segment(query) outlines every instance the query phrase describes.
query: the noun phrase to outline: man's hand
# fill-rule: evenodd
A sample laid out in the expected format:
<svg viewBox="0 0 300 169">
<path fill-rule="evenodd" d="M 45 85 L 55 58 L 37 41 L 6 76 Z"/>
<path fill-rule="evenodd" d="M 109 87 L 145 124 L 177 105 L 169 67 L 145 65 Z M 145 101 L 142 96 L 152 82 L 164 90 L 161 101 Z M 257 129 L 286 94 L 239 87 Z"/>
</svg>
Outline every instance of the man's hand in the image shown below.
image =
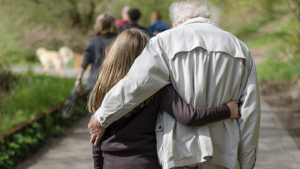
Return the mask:
<svg viewBox="0 0 300 169">
<path fill-rule="evenodd" d="M 234 119 L 238 119 L 239 118 L 238 111 L 238 105 L 239 101 L 231 101 L 226 104 L 229 106 L 231 113 L 231 114 L 230 118 Z"/>
<path fill-rule="evenodd" d="M 94 115 L 91 117 L 90 124 L 89 122 L 88 127 L 90 131 L 91 136 L 90 143 L 94 143 L 95 146 L 98 145 L 99 142 L 105 131 L 105 128 L 101 126 L 101 125 L 98 121 Z"/>
</svg>

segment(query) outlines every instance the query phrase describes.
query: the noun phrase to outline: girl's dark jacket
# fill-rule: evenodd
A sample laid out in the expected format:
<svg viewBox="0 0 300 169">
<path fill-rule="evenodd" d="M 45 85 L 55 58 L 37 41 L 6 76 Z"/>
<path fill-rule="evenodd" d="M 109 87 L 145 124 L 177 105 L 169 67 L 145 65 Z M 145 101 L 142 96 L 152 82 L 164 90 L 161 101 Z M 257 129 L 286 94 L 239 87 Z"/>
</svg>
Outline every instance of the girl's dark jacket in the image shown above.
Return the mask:
<svg viewBox="0 0 300 169">
<path fill-rule="evenodd" d="M 194 126 L 201 126 L 215 121 L 219 121 L 230 117 L 231 113 L 230 108 L 226 105 L 210 108 L 195 108 L 186 103 L 175 90 L 171 84 L 169 84 L 155 94 L 152 101 L 144 107 L 140 108 L 135 108 L 129 117 L 124 117 L 112 123 L 106 130 L 98 146 L 93 146 L 94 167 L 97 169 L 118 169 L 116 168 L 125 169 L 162 169 L 158 162 L 156 147 L 156 141 L 155 126 L 159 110 L 163 109 L 180 122 L 185 125 Z"/>
</svg>

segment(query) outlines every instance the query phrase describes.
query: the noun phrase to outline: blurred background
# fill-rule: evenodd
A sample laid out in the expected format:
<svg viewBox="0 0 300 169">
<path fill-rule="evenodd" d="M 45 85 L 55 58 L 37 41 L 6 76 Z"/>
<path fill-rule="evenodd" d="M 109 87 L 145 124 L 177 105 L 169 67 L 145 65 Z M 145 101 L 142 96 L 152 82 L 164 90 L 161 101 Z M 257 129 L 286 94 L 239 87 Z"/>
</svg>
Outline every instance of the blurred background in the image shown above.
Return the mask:
<svg viewBox="0 0 300 169">
<path fill-rule="evenodd" d="M 79 112 L 74 114 L 73 119 L 67 122 L 60 117 L 64 101 L 68 99 L 75 82 L 76 68 L 78 64 L 75 58 L 71 59 L 64 68 L 66 78 L 54 76 L 54 69 L 52 68 L 49 75 L 43 75 L 43 68 L 37 56 L 36 51 L 40 46 L 50 50 L 58 51 L 62 46 L 66 46 L 81 57 L 90 39 L 94 34 L 93 27 L 98 14 L 109 12 L 115 15 L 116 19 L 122 19 L 121 12 L 124 6 L 139 9 L 142 14 L 138 24 L 147 28 L 151 23 L 151 15 L 153 11 L 160 11 L 162 20 L 171 25 L 168 15 L 168 9 L 173 0 L 31 0 L 0 0 L 0 134 L 1 151 L 0 156 L 0 167 L 7 168 L 14 166 L 19 162 L 19 157 L 23 157 L 37 147 L 41 147 L 45 138 L 60 136 L 73 122 L 85 115 L 85 103 L 79 103 L 75 110 Z M 262 112 L 274 115 L 273 117 L 280 120 L 281 128 L 286 132 L 298 149 L 300 145 L 300 39 L 300 0 L 205 0 L 211 12 L 211 20 L 217 24 L 224 30 L 233 34 L 243 41 L 250 49 L 254 57 L 257 67 L 257 72 L 262 100 L 268 105 L 267 109 L 262 108 Z M 46 122 L 40 122 L 38 115 L 55 111 L 59 112 L 57 116 Z M 47 119 L 47 114 L 42 117 Z M 28 148 L 23 148 L 24 143 Z"/>
</svg>

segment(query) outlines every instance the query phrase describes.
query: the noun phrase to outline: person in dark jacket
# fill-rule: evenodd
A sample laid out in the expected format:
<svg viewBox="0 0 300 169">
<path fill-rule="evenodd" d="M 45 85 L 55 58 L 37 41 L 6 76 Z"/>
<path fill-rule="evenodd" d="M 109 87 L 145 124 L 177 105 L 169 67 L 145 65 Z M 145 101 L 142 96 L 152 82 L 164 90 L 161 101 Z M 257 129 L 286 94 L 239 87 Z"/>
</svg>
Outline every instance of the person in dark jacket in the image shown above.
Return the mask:
<svg viewBox="0 0 300 169">
<path fill-rule="evenodd" d="M 107 46 L 114 40 L 118 33 L 118 29 L 115 25 L 115 18 L 112 14 L 108 13 L 103 13 L 97 17 L 96 22 L 94 28 L 95 34 L 90 40 L 85 50 L 84 55 L 84 59 L 79 72 L 78 73 L 77 78 L 75 84 L 81 84 L 81 79 L 83 74 L 85 70 L 89 64 L 92 64 L 91 67 L 90 73 L 87 84 L 85 90 L 90 91 L 92 90 L 97 80 L 98 74 L 98 70 L 100 67 L 102 63 L 104 57 L 104 53 Z"/>
<path fill-rule="evenodd" d="M 120 32 L 121 32 L 127 29 L 133 28 L 137 28 L 144 31 L 145 32 L 149 34 L 148 30 L 146 28 L 139 25 L 138 24 L 138 20 L 140 19 L 141 15 L 140 11 L 137 9 L 130 9 L 128 12 L 129 19 L 129 23 L 123 27 L 121 29 L 120 27 Z"/>
<path fill-rule="evenodd" d="M 159 33 L 164 31 L 170 29 L 169 25 L 165 22 L 162 20 L 160 12 L 156 11 L 154 11 L 151 16 L 151 24 L 149 28 L 148 29 L 149 34 L 151 37 L 155 36 Z"/>
<path fill-rule="evenodd" d="M 195 108 L 189 105 L 185 100 L 181 98 L 172 85 L 167 85 L 149 98 L 141 103 L 125 116 L 114 122 L 107 128 L 99 144 L 97 139 L 93 147 L 94 168 L 99 169 L 103 168 L 106 169 L 120 168 L 125 169 L 160 169 L 161 167 L 158 162 L 156 146 L 156 131 L 162 130 L 162 126 L 155 126 L 160 108 L 166 111 L 184 125 L 197 126 L 201 126 L 216 121 L 228 118 L 238 118 L 238 110 L 237 101 L 233 101 L 219 107 L 207 108 Z M 90 95 L 88 107 L 90 111 L 95 111 L 100 107 L 105 95 L 120 79 L 129 77 L 125 77 L 134 61 L 140 54 L 150 38 L 145 32 L 136 28 L 132 28 L 124 31 L 117 37 L 115 41 L 107 50 L 106 57 L 101 66 L 101 71 L 96 84 Z M 118 107 L 116 102 L 112 107 Z M 99 130 L 95 128 L 92 131 Z M 95 94 L 95 98 L 91 97 Z"/>
</svg>

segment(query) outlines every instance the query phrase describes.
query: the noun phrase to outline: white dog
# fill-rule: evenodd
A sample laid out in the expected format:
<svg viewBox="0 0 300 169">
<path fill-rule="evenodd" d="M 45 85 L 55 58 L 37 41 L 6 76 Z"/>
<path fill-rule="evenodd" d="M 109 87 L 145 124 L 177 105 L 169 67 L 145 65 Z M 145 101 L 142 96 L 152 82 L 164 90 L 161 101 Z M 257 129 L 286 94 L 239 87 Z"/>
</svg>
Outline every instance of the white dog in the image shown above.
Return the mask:
<svg viewBox="0 0 300 169">
<path fill-rule="evenodd" d="M 44 73 L 49 74 L 49 70 L 52 65 L 53 65 L 56 70 L 57 75 L 60 75 L 61 77 L 65 77 L 64 76 L 63 66 L 67 64 L 69 60 L 70 60 L 73 58 L 73 54 L 72 50 L 67 47 L 64 46 L 59 49 L 59 52 L 55 51 L 49 51 L 42 47 L 37 49 L 36 52 L 37 55 L 40 61 L 44 68 Z"/>
<path fill-rule="evenodd" d="M 62 58 L 64 65 L 66 66 L 69 61 L 73 58 L 73 51 L 69 48 L 65 46 L 64 46 L 59 49 L 59 53 Z"/>
</svg>

